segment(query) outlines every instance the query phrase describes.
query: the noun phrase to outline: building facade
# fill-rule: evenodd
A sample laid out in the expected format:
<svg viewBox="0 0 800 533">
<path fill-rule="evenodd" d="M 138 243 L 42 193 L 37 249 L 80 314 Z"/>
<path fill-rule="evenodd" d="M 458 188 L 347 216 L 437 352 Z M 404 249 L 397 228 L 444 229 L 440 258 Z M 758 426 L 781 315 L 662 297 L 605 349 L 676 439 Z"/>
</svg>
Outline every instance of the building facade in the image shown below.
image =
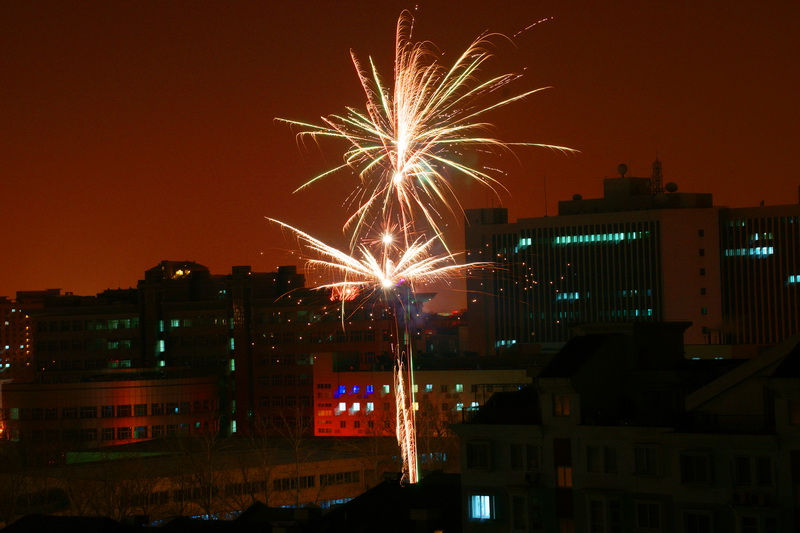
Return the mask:
<svg viewBox="0 0 800 533">
<path fill-rule="evenodd" d="M 523 532 L 695 532 L 744 531 L 760 532 L 795 531 L 798 523 L 797 487 L 800 462 L 800 395 L 800 337 L 796 336 L 746 361 L 685 361 L 680 343 L 675 343 L 677 330 L 659 332 L 656 324 L 589 330 L 571 340 L 540 375 L 534 388 L 494 398 L 471 421 L 455 428 L 462 440 L 462 495 L 464 532 L 518 531 Z"/>
<path fill-rule="evenodd" d="M 672 184 L 666 189 L 654 186 L 654 178 L 622 178 L 604 179 L 604 198 L 559 201 L 559 216 L 521 219 L 510 223 L 503 208 L 466 210 L 466 245 L 469 262 L 491 264 L 478 267 L 467 277 L 470 350 L 482 355 L 498 353 L 527 344 L 560 345 L 568 339 L 570 326 L 580 323 L 675 320 L 692 322 L 686 333 L 687 344 L 774 344 L 800 330 L 797 275 L 800 246 L 797 230 L 800 205 L 736 209 L 713 207 L 711 194 L 679 193 Z"/>
<path fill-rule="evenodd" d="M 800 243 L 800 205 L 722 209 L 720 218 L 722 251 L 721 258 L 723 297 L 723 335 L 730 342 L 760 344 L 770 344 L 800 331 Z"/>
</svg>

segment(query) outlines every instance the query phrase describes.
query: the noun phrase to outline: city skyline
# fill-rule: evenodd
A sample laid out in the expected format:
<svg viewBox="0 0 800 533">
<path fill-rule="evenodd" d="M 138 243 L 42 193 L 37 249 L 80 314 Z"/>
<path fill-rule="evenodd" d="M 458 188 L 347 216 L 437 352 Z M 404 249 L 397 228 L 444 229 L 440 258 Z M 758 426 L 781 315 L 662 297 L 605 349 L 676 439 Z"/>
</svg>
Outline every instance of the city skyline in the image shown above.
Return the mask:
<svg viewBox="0 0 800 533">
<path fill-rule="evenodd" d="M 92 294 L 110 288 L 134 286 L 142 271 L 164 259 L 195 259 L 217 273 L 227 273 L 231 265 L 246 264 L 261 272 L 300 262 L 288 252 L 294 247 L 265 216 L 296 224 L 309 215 L 331 224 L 325 239 L 341 238 L 338 225 L 348 189 L 344 175 L 296 196 L 290 192 L 336 160 L 336 149 L 298 148 L 291 128 L 274 122 L 276 116 L 308 121 L 347 105 L 364 104 L 349 58 L 350 48 L 390 69 L 393 28 L 401 8 L 412 7 L 395 1 L 371 11 L 361 2 L 305 2 L 301 7 L 247 3 L 231 7 L 218 3 L 151 6 L 50 5 L 15 2 L 2 6 L 2 58 L 8 78 L 0 108 L 5 119 L 0 129 L 3 211 L 7 214 L 0 274 L 0 296 L 13 296 L 16 291 L 56 287 L 79 294 Z M 713 192 L 718 206 L 797 203 L 797 183 L 784 169 L 798 112 L 790 81 L 799 38 L 793 33 L 800 9 L 787 5 L 759 6 L 758 13 L 748 5 L 665 7 L 625 4 L 574 7 L 543 3 L 498 9 L 472 1 L 457 13 L 424 1 L 415 12 L 417 36 L 435 41 L 448 58 L 486 29 L 512 36 L 532 22 L 545 20 L 509 42 L 497 39 L 497 59 L 488 68 L 526 73 L 516 86 L 521 90 L 555 86 L 491 117 L 502 140 L 567 145 L 582 152 L 573 156 L 532 149 L 517 150 L 514 156 L 480 162 L 506 171 L 503 181 L 512 194 L 494 198 L 481 189 L 466 197 L 464 207 L 509 206 L 511 218 L 556 214 L 556 202 L 577 193 L 598 198 L 604 177 L 614 175 L 617 163 L 627 163 L 633 176 L 648 176 L 656 155 L 664 162 L 665 181 L 676 181 L 684 192 Z M 450 228 L 462 240 L 463 228 Z"/>
</svg>

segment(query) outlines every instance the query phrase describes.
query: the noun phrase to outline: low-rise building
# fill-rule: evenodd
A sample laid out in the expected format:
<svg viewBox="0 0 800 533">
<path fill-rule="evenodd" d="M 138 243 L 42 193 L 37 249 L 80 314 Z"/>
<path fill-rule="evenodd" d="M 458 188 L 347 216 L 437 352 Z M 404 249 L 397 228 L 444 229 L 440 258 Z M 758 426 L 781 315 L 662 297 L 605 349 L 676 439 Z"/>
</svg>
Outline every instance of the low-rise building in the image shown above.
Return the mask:
<svg viewBox="0 0 800 533">
<path fill-rule="evenodd" d="M 800 480 L 800 336 L 796 336 L 748 360 L 705 361 L 684 359 L 681 338 L 685 324 L 636 324 L 582 328 L 541 373 L 532 389 L 495 395 L 469 422 L 455 427 L 462 444 L 462 493 L 464 532 L 514 531 L 589 531 L 594 532 L 639 531 L 657 532 L 744 531 L 761 532 L 794 531 L 798 525 L 796 495 Z"/>
</svg>

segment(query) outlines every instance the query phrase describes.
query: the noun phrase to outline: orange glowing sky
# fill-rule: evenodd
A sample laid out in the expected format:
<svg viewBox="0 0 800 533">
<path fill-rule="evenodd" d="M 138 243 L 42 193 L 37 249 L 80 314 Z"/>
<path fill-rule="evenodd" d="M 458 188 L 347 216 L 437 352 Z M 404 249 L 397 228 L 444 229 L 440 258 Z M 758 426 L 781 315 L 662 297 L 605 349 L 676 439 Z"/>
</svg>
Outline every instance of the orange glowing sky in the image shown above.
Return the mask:
<svg viewBox="0 0 800 533">
<path fill-rule="evenodd" d="M 134 286 L 145 270 L 165 259 L 194 260 L 223 275 L 234 265 L 250 265 L 261 272 L 297 262 L 287 252 L 294 244 L 264 218 L 279 219 L 332 242 L 349 210 L 342 204 L 353 184 L 345 175 L 293 195 L 295 187 L 341 159 L 335 145 L 298 147 L 292 131 L 274 117 L 319 122 L 319 117 L 365 103 L 348 55 L 351 48 L 363 59 L 372 54 L 385 74 L 391 72 L 395 23 L 401 10 L 415 5 L 393 1 L 205 1 L 131 2 L 10 0 L 0 3 L 0 251 L 0 294 L 13 297 L 16 291 L 55 288 L 89 295 L 105 289 Z M 800 2 L 683 2 L 418 1 L 416 36 L 434 41 L 448 59 L 486 29 L 511 35 L 535 20 L 552 17 L 509 43 L 499 39 L 491 74 L 526 70 L 517 92 L 541 86 L 555 87 L 494 114 L 495 135 L 501 139 L 567 145 L 582 151 L 573 157 L 529 148 L 488 164 L 502 167 L 510 194 L 494 199 L 486 191 L 465 189 L 465 208 L 504 204 L 513 218 L 555 214 L 558 202 L 580 192 L 585 198 L 601 196 L 602 178 L 614 176 L 618 163 L 627 163 L 632 175 L 647 176 L 657 154 L 663 162 L 666 181 L 675 181 L 684 192 L 712 192 L 718 206 L 797 203 L 799 179 L 793 166 L 800 121 L 797 66 L 800 54 Z"/>
</svg>

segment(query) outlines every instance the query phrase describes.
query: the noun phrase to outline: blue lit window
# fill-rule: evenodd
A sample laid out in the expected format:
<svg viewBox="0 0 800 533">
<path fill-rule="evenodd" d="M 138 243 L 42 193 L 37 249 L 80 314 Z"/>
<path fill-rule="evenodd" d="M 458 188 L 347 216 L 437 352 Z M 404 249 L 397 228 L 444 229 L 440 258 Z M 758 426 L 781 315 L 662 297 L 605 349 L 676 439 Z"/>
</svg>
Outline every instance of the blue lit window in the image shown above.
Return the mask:
<svg viewBox="0 0 800 533">
<path fill-rule="evenodd" d="M 338 388 L 338 395 L 341 395 L 346 394 L 346 390 L 347 390 L 345 385 L 340 385 Z"/>
<path fill-rule="evenodd" d="M 356 394 L 360 393 L 361 389 L 361 387 L 357 385 L 353 386 L 353 393 Z"/>
<path fill-rule="evenodd" d="M 490 520 L 494 518 L 494 496 L 482 494 L 474 494 L 469 496 L 469 516 L 471 520 Z"/>
<path fill-rule="evenodd" d="M 372 385 L 367 385 L 366 388 L 366 392 L 367 394 L 371 394 L 374 393 L 374 386 Z"/>
</svg>

